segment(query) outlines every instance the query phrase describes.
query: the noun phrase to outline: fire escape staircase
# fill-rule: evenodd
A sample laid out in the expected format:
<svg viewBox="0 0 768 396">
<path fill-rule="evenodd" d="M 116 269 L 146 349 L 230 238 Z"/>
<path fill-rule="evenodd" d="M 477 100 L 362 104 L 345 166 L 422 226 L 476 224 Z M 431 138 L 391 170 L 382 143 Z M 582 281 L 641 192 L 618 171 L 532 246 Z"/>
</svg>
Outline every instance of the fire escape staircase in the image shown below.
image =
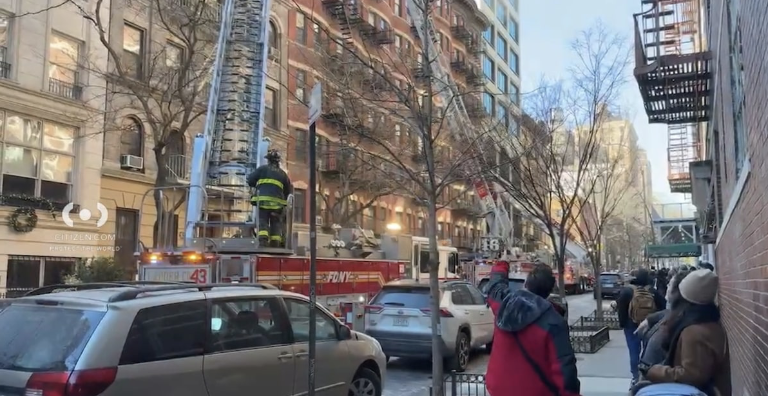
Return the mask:
<svg viewBox="0 0 768 396">
<path fill-rule="evenodd" d="M 648 10 L 635 15 L 635 65 L 634 72 L 650 123 L 678 124 L 704 122 L 709 120 L 711 111 L 710 94 L 712 79 L 712 53 L 696 48 L 692 51 L 681 50 L 680 45 L 681 36 L 694 34 L 696 17 L 688 12 L 691 8 L 698 9 L 697 0 L 642 0 L 642 4 L 652 6 Z"/>
<path fill-rule="evenodd" d="M 669 169 L 668 178 L 672 192 L 689 194 L 692 190 L 689 162 L 700 160 L 700 124 L 710 120 L 711 114 L 712 66 L 712 52 L 704 50 L 699 30 L 700 10 L 698 0 L 641 0 L 641 5 L 649 7 L 646 11 L 634 15 L 635 29 L 635 64 L 634 73 L 644 104 L 649 123 L 662 123 L 668 125 L 668 155 Z"/>
</svg>

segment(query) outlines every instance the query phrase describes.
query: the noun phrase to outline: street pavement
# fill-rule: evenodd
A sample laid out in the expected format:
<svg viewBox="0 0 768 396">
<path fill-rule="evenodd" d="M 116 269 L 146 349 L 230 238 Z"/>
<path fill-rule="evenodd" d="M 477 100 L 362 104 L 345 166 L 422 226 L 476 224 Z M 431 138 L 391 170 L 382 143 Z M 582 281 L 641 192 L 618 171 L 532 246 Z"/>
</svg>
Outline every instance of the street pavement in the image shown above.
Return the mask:
<svg viewBox="0 0 768 396">
<path fill-rule="evenodd" d="M 596 354 L 577 354 L 577 361 L 583 396 L 626 396 L 630 379 L 627 350 L 622 331 L 610 331 L 611 341 Z M 393 358 L 389 363 L 383 396 L 428 396 L 431 382 L 431 364 L 427 361 L 413 361 Z M 569 308 L 569 322 L 573 323 L 581 316 L 587 316 L 595 310 L 595 302 L 591 294 L 587 294 L 567 297 Z M 483 350 L 475 352 L 466 373 L 483 374 L 487 371 L 488 354 Z M 481 389 L 478 394 L 473 387 L 470 392 L 466 390 L 455 396 L 486 395 Z M 608 309 L 610 301 L 604 303 L 604 309 Z"/>
</svg>

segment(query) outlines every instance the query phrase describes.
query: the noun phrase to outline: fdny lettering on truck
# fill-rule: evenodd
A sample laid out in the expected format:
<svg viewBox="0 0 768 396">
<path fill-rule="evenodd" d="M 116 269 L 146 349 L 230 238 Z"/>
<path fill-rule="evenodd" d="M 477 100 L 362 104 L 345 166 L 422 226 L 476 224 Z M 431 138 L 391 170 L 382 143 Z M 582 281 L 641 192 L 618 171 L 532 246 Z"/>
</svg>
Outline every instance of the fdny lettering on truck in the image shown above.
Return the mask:
<svg viewBox="0 0 768 396">
<path fill-rule="evenodd" d="M 351 271 L 333 271 L 328 273 L 328 283 L 345 283 L 353 280 L 353 275 Z"/>
</svg>

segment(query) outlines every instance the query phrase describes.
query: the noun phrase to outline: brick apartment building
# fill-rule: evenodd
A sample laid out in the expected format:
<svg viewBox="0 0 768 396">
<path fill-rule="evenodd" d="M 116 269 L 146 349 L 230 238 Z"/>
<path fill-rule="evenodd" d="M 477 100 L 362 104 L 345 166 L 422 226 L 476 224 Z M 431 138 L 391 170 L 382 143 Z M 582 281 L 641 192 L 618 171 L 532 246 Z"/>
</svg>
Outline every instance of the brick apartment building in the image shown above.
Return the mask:
<svg viewBox="0 0 768 396">
<path fill-rule="evenodd" d="M 637 47 L 637 66 L 635 71 L 651 122 L 668 123 L 670 128 L 688 123 L 694 125 L 690 155 L 685 165 L 689 183 L 688 190 L 697 209 L 704 258 L 713 262 L 720 277 L 719 303 L 729 340 L 734 395 L 768 395 L 768 259 L 768 200 L 765 193 L 768 182 L 768 133 L 768 116 L 765 111 L 768 100 L 768 75 L 765 71 L 768 27 L 768 2 L 761 0 L 691 0 L 685 6 L 665 4 L 663 0 L 658 9 L 663 18 L 675 19 L 674 28 L 644 26 L 638 30 L 638 44 L 651 48 L 649 37 L 664 29 L 674 32 L 697 30 L 698 39 L 681 55 L 644 52 Z M 652 64 L 657 60 L 666 66 L 687 65 L 669 73 L 679 84 L 653 75 Z M 672 83 L 661 90 L 666 98 L 653 98 L 651 92 L 655 77 L 657 86 Z M 638 28 L 646 20 L 657 20 L 651 10 L 648 17 L 636 15 Z M 682 35 L 668 37 L 667 45 Z M 653 106 L 660 102 L 666 102 L 664 107 Z M 690 13 L 682 11 L 688 5 Z"/>
<path fill-rule="evenodd" d="M 306 190 L 308 177 L 308 127 L 306 106 L 300 102 L 306 100 L 315 81 L 325 81 L 323 90 L 331 90 L 335 76 L 332 69 L 343 51 L 338 47 L 340 42 L 378 60 L 393 77 L 407 83 L 415 80 L 412 74 L 420 51 L 419 41 L 407 15 L 405 0 L 343 2 L 334 0 L 315 1 L 299 0 L 289 7 L 286 20 L 272 20 L 271 53 L 287 59 L 287 66 L 280 89 L 267 91 L 267 112 L 270 102 L 283 104 L 288 117 L 267 114 L 267 132 L 287 137 L 285 144 L 288 171 L 295 182 L 297 197 L 295 222 L 302 223 L 317 220 L 308 218 L 308 206 Z M 339 130 L 345 127 L 324 117 L 318 123 L 319 181 L 325 198 L 320 204 L 321 222 L 326 225 L 339 219 L 331 214 L 339 190 L 353 217 L 344 219 L 381 234 L 388 223 L 399 223 L 404 233 L 424 236 L 426 231 L 421 208 L 405 191 L 380 197 L 375 190 L 380 187 L 374 182 L 366 186 L 362 180 L 354 190 L 339 188 L 338 150 Z M 437 37 L 443 52 L 451 60 L 451 77 L 461 85 L 473 78 L 483 80 L 478 58 L 481 48 L 481 33 L 488 23 L 473 1 L 435 2 L 434 19 Z M 438 238 L 451 240 L 454 246 L 470 249 L 474 239 L 484 232 L 483 220 L 477 217 L 476 205 L 470 193 L 459 197 L 464 186 L 446 192 L 445 199 L 454 203 L 438 212 Z M 465 96 L 469 108 L 480 110 L 470 116 L 486 117 L 479 98 Z M 391 137 L 408 135 L 404 125 L 389 125 Z M 370 179 L 373 175 L 359 172 L 346 175 L 347 180 Z M 279 120 L 285 124 L 270 127 L 270 119 Z M 323 111 L 329 113 L 329 103 L 325 103 Z M 360 209 L 372 201 L 370 207 Z"/>
</svg>

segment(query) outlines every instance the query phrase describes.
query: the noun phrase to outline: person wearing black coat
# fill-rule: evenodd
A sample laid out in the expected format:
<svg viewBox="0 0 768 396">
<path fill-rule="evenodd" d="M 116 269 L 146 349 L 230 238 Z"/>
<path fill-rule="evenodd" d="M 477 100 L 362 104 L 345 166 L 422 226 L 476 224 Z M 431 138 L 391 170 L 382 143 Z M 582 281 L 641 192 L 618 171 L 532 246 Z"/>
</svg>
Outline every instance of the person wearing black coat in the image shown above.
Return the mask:
<svg viewBox="0 0 768 396">
<path fill-rule="evenodd" d="M 639 376 L 638 365 L 640 361 L 640 354 L 642 349 L 640 336 L 636 333 L 639 323 L 634 323 L 630 317 L 629 310 L 630 304 L 634 296 L 634 287 L 650 287 L 650 291 L 654 298 L 655 307 L 657 312 L 666 308 L 666 297 L 652 286 L 652 279 L 647 269 L 642 268 L 637 271 L 635 278 L 630 283 L 631 286 L 625 287 L 620 291 L 617 300 L 617 310 L 619 321 L 619 325 L 623 329 L 626 340 L 629 353 L 630 366 L 630 370 L 632 374 L 633 383 L 637 382 Z"/>
</svg>

